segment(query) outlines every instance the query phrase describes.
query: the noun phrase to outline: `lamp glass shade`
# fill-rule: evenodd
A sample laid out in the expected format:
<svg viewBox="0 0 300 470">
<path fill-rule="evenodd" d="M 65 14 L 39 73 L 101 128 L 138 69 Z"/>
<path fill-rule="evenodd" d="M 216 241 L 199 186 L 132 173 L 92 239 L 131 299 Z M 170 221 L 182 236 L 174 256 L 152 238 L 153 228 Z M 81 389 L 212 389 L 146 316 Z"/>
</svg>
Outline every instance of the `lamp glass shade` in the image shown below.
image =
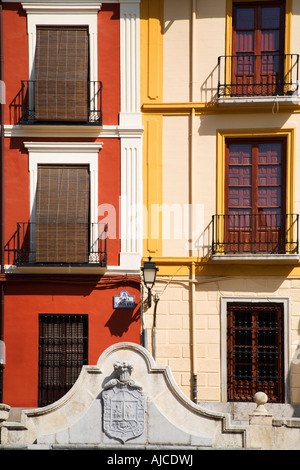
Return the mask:
<svg viewBox="0 0 300 470">
<path fill-rule="evenodd" d="M 144 281 L 147 287 L 148 286 L 153 286 L 154 282 L 155 282 L 156 274 L 156 268 L 144 268 L 143 272 L 144 276 Z"/>
<path fill-rule="evenodd" d="M 149 256 L 149 261 L 145 262 L 143 268 L 142 267 L 144 282 L 146 286 L 146 287 L 150 288 L 154 285 L 158 268 L 156 267 L 155 263 L 151 262 L 151 258 Z"/>
</svg>

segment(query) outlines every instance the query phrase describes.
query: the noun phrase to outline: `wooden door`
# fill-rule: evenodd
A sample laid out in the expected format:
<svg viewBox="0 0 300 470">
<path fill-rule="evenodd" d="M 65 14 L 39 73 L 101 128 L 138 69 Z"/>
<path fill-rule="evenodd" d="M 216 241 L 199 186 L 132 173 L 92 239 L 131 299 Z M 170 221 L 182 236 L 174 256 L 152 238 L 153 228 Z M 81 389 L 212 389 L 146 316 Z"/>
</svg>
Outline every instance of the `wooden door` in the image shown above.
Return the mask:
<svg viewBox="0 0 300 470">
<path fill-rule="evenodd" d="M 285 142 L 281 140 L 267 141 L 261 140 L 255 141 L 233 140 L 226 142 L 225 200 L 225 219 L 224 223 L 225 237 L 225 252 L 246 253 L 281 253 L 285 252 L 285 227 L 286 223 L 285 206 Z"/>
</svg>

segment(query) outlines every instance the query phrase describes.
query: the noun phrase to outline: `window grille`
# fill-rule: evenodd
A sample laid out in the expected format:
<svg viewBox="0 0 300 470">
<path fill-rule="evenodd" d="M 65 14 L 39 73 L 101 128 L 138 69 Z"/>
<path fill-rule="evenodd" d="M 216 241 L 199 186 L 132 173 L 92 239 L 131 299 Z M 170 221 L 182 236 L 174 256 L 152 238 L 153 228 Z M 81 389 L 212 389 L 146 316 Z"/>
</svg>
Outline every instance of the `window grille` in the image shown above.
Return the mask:
<svg viewBox="0 0 300 470">
<path fill-rule="evenodd" d="M 39 383 L 38 406 L 45 406 L 57 400 L 66 394 L 76 381 L 81 371 L 83 365 L 88 364 L 88 315 L 59 315 L 39 315 Z"/>
<path fill-rule="evenodd" d="M 283 333 L 283 303 L 244 303 L 229 303 L 227 309 L 227 392 L 229 401 L 252 401 L 256 392 L 261 391 L 267 394 L 270 402 L 284 402 Z"/>
</svg>

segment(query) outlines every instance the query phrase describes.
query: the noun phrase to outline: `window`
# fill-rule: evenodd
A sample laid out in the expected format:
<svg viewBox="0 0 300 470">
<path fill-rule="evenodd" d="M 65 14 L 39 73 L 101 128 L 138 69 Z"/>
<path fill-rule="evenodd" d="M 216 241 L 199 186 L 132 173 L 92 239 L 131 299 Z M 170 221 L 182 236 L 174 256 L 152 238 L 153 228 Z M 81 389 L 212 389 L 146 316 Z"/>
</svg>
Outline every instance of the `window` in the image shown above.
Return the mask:
<svg viewBox="0 0 300 470">
<path fill-rule="evenodd" d="M 280 95 L 284 93 L 283 85 L 284 67 L 284 2 L 274 1 L 272 4 L 264 2 L 260 3 L 237 3 L 233 5 L 233 25 L 232 48 L 232 88 L 231 92 L 232 96 L 256 96 L 263 95 L 267 96 Z"/>
<path fill-rule="evenodd" d="M 40 2 L 38 6 L 31 3 L 24 3 L 23 6 L 27 14 L 28 46 L 28 80 L 24 76 L 21 85 L 21 121 L 23 125 L 39 123 L 43 122 L 49 124 L 60 123 L 102 125 L 102 84 L 98 79 L 98 13 L 101 8 L 101 3 L 93 2 L 87 6 L 82 2 L 63 2 L 59 1 L 54 4 L 50 2 Z"/>
<path fill-rule="evenodd" d="M 38 26 L 37 30 L 35 68 L 35 119 L 38 121 L 76 121 L 85 122 L 88 118 L 88 82 L 89 60 L 89 41 L 88 28 L 84 27 L 59 26 L 57 27 Z"/>
<path fill-rule="evenodd" d="M 252 252 L 285 253 L 286 247 L 285 227 L 287 223 L 285 199 L 286 195 L 285 182 L 285 172 L 286 166 L 285 161 L 286 149 L 285 140 L 226 140 L 225 193 L 225 252 Z"/>
<path fill-rule="evenodd" d="M 265 392 L 268 396 L 270 402 L 284 402 L 284 396 L 284 324 L 283 320 L 284 312 L 284 303 L 266 302 L 227 302 L 227 400 L 232 401 L 253 401 L 254 394 L 259 391 Z"/>
<path fill-rule="evenodd" d="M 38 406 L 45 406 L 57 400 L 66 394 L 76 381 L 81 371 L 83 365 L 88 363 L 88 315 L 39 315 L 39 383 Z"/>
<path fill-rule="evenodd" d="M 86 267 L 90 272 L 90 268 L 99 268 L 99 272 L 103 272 L 107 264 L 107 224 L 98 221 L 98 157 L 102 146 L 102 142 L 24 142 L 25 147 L 29 150 L 30 213 L 30 221 L 19 221 L 17 225 L 17 249 L 16 264 L 30 270 L 38 267 L 42 270 L 50 268 L 60 271 L 64 268 L 68 270 Z"/>
<path fill-rule="evenodd" d="M 90 190 L 89 185 L 90 179 L 88 166 L 74 165 L 38 165 L 38 175 L 36 199 L 36 224 L 35 228 L 36 238 L 36 263 L 87 263 L 89 259 L 89 236 Z"/>
</svg>

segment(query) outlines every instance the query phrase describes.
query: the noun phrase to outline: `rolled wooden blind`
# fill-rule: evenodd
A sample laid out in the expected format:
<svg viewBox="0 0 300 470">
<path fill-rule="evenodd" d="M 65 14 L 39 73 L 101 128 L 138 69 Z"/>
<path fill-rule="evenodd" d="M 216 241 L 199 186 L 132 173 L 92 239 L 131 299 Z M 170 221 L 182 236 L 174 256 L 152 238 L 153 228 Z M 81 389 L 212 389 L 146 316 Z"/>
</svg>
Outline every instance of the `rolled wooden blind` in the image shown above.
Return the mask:
<svg viewBox="0 0 300 470">
<path fill-rule="evenodd" d="M 35 119 L 41 121 L 81 121 L 86 122 L 88 118 L 88 31 L 87 27 L 37 27 L 36 53 L 35 64 Z"/>
<path fill-rule="evenodd" d="M 87 263 L 89 258 L 89 211 L 90 192 L 89 181 L 89 166 L 71 166 L 39 165 L 36 204 L 36 262 L 55 263 Z"/>
</svg>

